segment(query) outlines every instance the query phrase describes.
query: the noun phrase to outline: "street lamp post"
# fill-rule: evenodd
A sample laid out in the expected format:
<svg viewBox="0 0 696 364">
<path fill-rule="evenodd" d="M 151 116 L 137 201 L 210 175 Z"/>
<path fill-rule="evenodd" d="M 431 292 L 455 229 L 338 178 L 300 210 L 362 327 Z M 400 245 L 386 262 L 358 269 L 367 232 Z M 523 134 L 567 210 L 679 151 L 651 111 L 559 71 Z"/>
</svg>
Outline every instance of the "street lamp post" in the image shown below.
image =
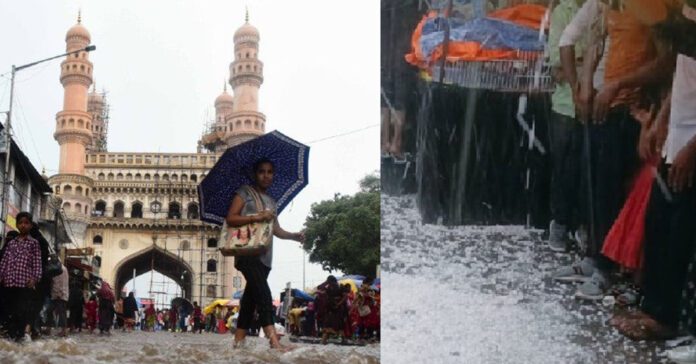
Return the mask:
<svg viewBox="0 0 696 364">
<path fill-rule="evenodd" d="M 11 182 L 8 180 L 10 169 L 11 134 L 11 122 L 13 103 L 15 77 L 17 72 L 22 70 L 39 64 L 47 61 L 81 52 L 90 52 L 96 49 L 96 45 L 90 45 L 86 47 L 48 58 L 20 66 L 12 65 L 10 89 L 10 101 L 5 128 L 4 130 L 5 134 L 5 163 L 3 177 L 2 196 L 1 194 L 0 201 L 2 204 L 0 211 L 2 214 L 1 219 L 3 223 L 0 229 L 0 234 L 3 238 L 6 232 L 7 216 L 7 202 L 8 188 Z"/>
</svg>

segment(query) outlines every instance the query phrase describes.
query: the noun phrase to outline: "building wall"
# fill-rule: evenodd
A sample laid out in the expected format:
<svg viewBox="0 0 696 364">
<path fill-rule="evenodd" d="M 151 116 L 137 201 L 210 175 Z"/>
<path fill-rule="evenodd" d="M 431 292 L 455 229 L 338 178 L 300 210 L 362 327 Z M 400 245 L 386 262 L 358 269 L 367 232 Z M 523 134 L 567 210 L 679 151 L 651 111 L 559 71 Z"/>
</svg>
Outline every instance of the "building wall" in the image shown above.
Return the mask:
<svg viewBox="0 0 696 364">
<path fill-rule="evenodd" d="M 241 274 L 234 269 L 233 258 L 223 258 L 216 247 L 208 248 L 208 239 L 219 239 L 220 229 L 204 223 L 199 220 L 197 186 L 220 156 L 216 154 L 174 153 L 94 153 L 87 155 L 86 175 L 93 180 L 89 223 L 85 233 L 85 246 L 94 247 L 96 255 L 102 256 L 101 277 L 115 286 L 118 266 L 126 259 L 150 248 L 154 241 L 157 246 L 186 261 L 194 272 L 192 298 L 204 304 L 215 298 L 230 297 L 236 289 L 243 287 L 244 282 Z M 177 219 L 168 219 L 170 201 L 179 203 L 181 216 Z M 142 204 L 142 218 L 132 218 L 132 206 L 135 201 Z M 114 217 L 114 208 L 117 201 L 124 203 L 123 217 Z M 217 273 L 206 273 L 208 259 L 217 260 Z M 107 203 L 104 215 L 96 214 L 96 204 L 101 201 Z M 207 297 L 209 284 L 216 286 L 215 297 Z M 156 201 L 162 205 L 159 212 L 152 211 L 151 206 Z M 191 203 L 196 215 L 189 218 L 188 214 Z M 234 276 L 239 277 L 239 288 L 233 287 Z M 102 244 L 94 244 L 94 238 L 101 235 Z M 183 249 L 184 241 L 188 242 L 189 248 Z M 65 191 L 65 184 L 59 188 Z"/>
</svg>

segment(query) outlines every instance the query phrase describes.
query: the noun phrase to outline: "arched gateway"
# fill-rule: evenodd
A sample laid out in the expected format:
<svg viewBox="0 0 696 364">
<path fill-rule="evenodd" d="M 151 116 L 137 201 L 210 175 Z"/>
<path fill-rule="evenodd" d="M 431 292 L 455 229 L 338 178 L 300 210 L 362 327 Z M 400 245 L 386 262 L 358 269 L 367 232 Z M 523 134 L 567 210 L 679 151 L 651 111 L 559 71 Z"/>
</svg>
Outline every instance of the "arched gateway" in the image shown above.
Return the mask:
<svg viewBox="0 0 696 364">
<path fill-rule="evenodd" d="M 191 300 L 193 296 L 193 269 L 187 262 L 173 254 L 153 244 L 152 246 L 137 252 L 125 258 L 116 265 L 115 274 L 113 278 L 117 292 L 121 292 L 126 284 L 134 275 L 138 276 L 152 270 L 158 272 L 174 281 L 182 287 L 184 297 Z"/>
</svg>

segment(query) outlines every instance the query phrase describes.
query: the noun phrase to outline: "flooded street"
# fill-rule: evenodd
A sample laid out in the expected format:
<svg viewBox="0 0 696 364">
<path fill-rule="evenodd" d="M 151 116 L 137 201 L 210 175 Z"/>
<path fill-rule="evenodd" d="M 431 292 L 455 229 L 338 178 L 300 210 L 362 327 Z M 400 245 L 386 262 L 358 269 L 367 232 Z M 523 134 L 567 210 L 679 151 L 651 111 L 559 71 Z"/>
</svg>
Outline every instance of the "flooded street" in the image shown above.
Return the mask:
<svg viewBox="0 0 696 364">
<path fill-rule="evenodd" d="M 124 333 L 117 331 L 110 336 L 76 334 L 67 339 L 50 338 L 19 345 L 0 339 L 0 364 L 19 363 L 184 363 L 334 363 L 366 364 L 378 363 L 380 359 L 380 345 L 375 344 L 362 347 L 352 346 L 292 344 L 298 347 L 289 353 L 280 353 L 269 350 L 267 341 L 262 338 L 250 337 L 246 349 L 232 349 L 233 336 L 207 333 L 200 334 L 157 332 L 140 332 Z M 289 343 L 287 338 L 283 338 L 280 342 Z"/>
<path fill-rule="evenodd" d="M 517 226 L 463 227 L 447 227 L 422 224 L 412 197 L 390 197 L 382 196 L 382 260 L 383 278 L 388 288 L 383 292 L 383 361 L 388 362 L 498 363 L 668 363 L 663 347 L 650 343 L 630 341 L 604 323 L 611 317 L 613 308 L 597 303 L 581 303 L 573 297 L 574 285 L 554 283 L 549 276 L 556 268 L 572 261 L 573 256 L 551 252 L 542 241 L 540 231 Z"/>
</svg>

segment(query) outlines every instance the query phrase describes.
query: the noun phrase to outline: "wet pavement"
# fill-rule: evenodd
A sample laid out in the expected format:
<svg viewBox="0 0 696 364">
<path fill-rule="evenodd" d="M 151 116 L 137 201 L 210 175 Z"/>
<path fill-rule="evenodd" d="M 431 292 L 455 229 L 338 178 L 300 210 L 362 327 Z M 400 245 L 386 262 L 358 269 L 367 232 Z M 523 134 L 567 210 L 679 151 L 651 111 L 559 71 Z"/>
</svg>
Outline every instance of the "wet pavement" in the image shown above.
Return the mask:
<svg viewBox="0 0 696 364">
<path fill-rule="evenodd" d="M 362 347 L 330 345 L 294 344 L 297 348 L 291 352 L 283 353 L 269 350 L 267 341 L 263 338 L 249 337 L 247 345 L 241 349 L 232 349 L 232 335 L 155 332 L 142 332 L 138 331 L 127 333 L 116 331 L 110 336 L 83 334 L 73 335 L 66 339 L 50 338 L 22 344 L 11 343 L 5 340 L 0 340 L 0 364 L 21 363 L 177 363 L 185 364 L 202 363 L 317 363 L 371 364 L 380 362 L 380 344 L 373 344 Z M 281 342 L 289 344 L 288 339 L 284 337 Z"/>
<path fill-rule="evenodd" d="M 662 344 L 635 342 L 622 336 L 605 323 L 612 315 L 613 307 L 575 300 L 576 285 L 553 282 L 548 275 L 558 267 L 576 259 L 569 254 L 554 253 L 545 246 L 539 230 L 529 230 L 519 226 L 487 226 L 447 227 L 422 224 L 413 197 L 392 197 L 382 196 L 382 277 L 386 288 L 383 292 L 382 318 L 382 358 L 385 363 L 406 362 L 483 363 L 668 363 Z"/>
</svg>

